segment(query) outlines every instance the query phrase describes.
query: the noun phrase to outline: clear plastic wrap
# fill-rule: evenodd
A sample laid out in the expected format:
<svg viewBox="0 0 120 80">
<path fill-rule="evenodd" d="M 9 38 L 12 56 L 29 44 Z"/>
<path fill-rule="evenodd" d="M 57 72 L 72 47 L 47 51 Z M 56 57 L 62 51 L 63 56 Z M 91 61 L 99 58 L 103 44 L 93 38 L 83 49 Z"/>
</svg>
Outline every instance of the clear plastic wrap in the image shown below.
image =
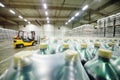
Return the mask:
<svg viewBox="0 0 120 80">
<path fill-rule="evenodd" d="M 109 27 L 114 25 L 115 15 L 111 15 L 111 16 L 106 17 L 106 27 Z"/>
<path fill-rule="evenodd" d="M 119 25 L 120 27 L 120 13 L 117 13 L 115 16 L 116 19 L 115 24 L 115 25 Z"/>
<path fill-rule="evenodd" d="M 64 64 L 60 71 L 59 75 L 58 75 L 56 80 L 72 80 L 70 79 L 75 80 L 89 80 L 89 78 L 86 73 L 82 65 L 78 56 L 76 55 L 79 55 L 75 52 L 77 54 L 72 53 L 74 54 L 70 54 L 70 51 L 69 54 L 65 54 Z"/>
<path fill-rule="evenodd" d="M 113 60 L 112 64 L 114 67 L 119 76 L 119 80 L 120 78 L 120 57 L 118 58 L 114 61 Z"/>
<path fill-rule="evenodd" d="M 105 18 L 101 18 L 103 19 L 99 19 L 97 22 L 97 26 L 100 28 L 106 27 L 105 26 Z"/>
<path fill-rule="evenodd" d="M 85 68 L 91 80 L 119 80 L 118 76 L 116 72 L 111 63 L 110 59 L 112 54 L 111 51 L 102 49 L 99 49 L 98 56 L 97 58 L 96 56 L 93 60 L 89 61 L 85 64 Z"/>
</svg>

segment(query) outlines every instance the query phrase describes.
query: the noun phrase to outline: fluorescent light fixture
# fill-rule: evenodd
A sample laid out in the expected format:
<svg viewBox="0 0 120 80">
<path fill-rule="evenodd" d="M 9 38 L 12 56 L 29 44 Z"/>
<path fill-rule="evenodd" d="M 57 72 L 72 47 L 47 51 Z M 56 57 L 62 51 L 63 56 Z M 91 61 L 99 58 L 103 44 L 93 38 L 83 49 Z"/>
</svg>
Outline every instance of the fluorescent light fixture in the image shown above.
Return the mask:
<svg viewBox="0 0 120 80">
<path fill-rule="evenodd" d="M 65 24 L 67 25 L 69 23 L 66 22 Z"/>
<path fill-rule="evenodd" d="M 45 13 L 46 17 L 48 14 L 48 12 L 46 10 Z"/>
<path fill-rule="evenodd" d="M 47 23 L 50 23 L 50 21 L 47 21 Z"/>
<path fill-rule="evenodd" d="M 9 11 L 13 14 L 17 14 L 12 10 L 10 9 Z"/>
<path fill-rule="evenodd" d="M 25 22 L 27 22 L 27 19 L 24 19 Z"/>
<path fill-rule="evenodd" d="M 43 5 L 44 9 L 47 9 L 47 6 L 45 2 Z"/>
<path fill-rule="evenodd" d="M 23 17 L 19 15 L 18 17 L 21 19 L 23 19 Z"/>
<path fill-rule="evenodd" d="M 74 20 L 75 18 L 76 17 L 72 17 L 71 20 Z"/>
<path fill-rule="evenodd" d="M 45 18 L 48 20 L 49 20 L 49 17 Z"/>
<path fill-rule="evenodd" d="M 83 11 L 87 9 L 88 7 L 88 5 L 85 5 L 82 9 Z"/>
<path fill-rule="evenodd" d="M 28 22 L 29 25 L 31 22 Z"/>
<path fill-rule="evenodd" d="M 3 5 L 0 1 L 0 7 L 5 7 L 5 5 Z"/>
<path fill-rule="evenodd" d="M 67 21 L 70 22 L 71 22 L 71 18 L 70 20 Z"/>
<path fill-rule="evenodd" d="M 75 14 L 76 18 L 79 14 L 79 12 L 78 12 Z"/>
</svg>

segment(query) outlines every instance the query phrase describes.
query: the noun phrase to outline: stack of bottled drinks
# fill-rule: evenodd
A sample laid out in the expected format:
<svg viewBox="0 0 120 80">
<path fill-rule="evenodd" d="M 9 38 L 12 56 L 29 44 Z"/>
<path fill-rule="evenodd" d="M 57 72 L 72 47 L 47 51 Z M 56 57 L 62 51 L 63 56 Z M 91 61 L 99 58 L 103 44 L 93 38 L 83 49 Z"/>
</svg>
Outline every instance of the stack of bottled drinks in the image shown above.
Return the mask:
<svg viewBox="0 0 120 80">
<path fill-rule="evenodd" d="M 4 73 L 0 80 L 120 80 L 120 41 L 117 39 L 95 39 L 97 40 L 91 39 L 82 39 L 76 38 L 78 39 L 64 39 L 60 40 L 56 39 L 51 41 L 47 41 L 43 43 L 40 43 L 40 46 L 38 50 L 32 51 L 23 51 L 18 53 L 14 55 L 12 64 L 11 64 L 9 70 L 8 68 L 7 73 Z"/>
</svg>

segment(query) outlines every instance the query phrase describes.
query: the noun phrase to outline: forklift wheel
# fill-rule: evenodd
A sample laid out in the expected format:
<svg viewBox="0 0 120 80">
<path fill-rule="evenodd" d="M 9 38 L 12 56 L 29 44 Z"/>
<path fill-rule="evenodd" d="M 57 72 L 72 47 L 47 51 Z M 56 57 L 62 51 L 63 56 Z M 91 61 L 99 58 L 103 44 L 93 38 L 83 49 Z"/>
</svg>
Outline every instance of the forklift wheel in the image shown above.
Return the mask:
<svg viewBox="0 0 120 80">
<path fill-rule="evenodd" d="M 22 44 L 20 44 L 19 47 L 22 48 L 25 46 Z"/>
</svg>

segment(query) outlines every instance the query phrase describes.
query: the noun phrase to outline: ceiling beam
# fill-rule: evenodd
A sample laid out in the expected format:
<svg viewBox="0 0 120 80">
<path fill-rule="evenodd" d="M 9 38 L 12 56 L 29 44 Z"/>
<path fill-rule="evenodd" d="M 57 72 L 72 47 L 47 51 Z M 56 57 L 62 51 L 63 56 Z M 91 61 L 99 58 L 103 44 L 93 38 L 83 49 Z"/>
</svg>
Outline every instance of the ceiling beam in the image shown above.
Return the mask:
<svg viewBox="0 0 120 80">
<path fill-rule="evenodd" d="M 42 16 L 44 17 L 34 16 L 24 16 L 24 18 L 30 21 L 38 20 L 42 21 L 46 21 L 46 17 Z M 53 21 L 64 21 L 68 19 L 70 17 L 68 16 L 59 16 L 57 17 L 53 16 L 49 16 L 50 20 Z M 6 16 L 7 18 L 11 18 L 11 20 L 22 21 L 24 21 L 18 18 L 19 17 L 14 17 Z"/>
<path fill-rule="evenodd" d="M 22 4 L 18 3 L 16 4 L 12 3 L 9 3 L 11 4 L 6 4 L 7 6 L 11 8 L 15 8 L 28 9 L 43 9 L 42 5 L 38 4 L 33 4 L 35 3 L 29 4 L 25 3 L 27 4 L 20 3 Z M 59 6 L 48 6 L 48 9 L 53 10 L 51 9 L 56 10 L 79 10 L 81 8 L 77 7 L 73 7 L 69 6 L 70 7 L 61 6 L 63 7 Z"/>
<path fill-rule="evenodd" d="M 114 4 L 120 2 L 120 0 L 109 0 L 109 1 L 97 9 L 95 10 L 98 11 L 102 10 L 109 6 Z"/>
<path fill-rule="evenodd" d="M 91 10 L 91 14 L 96 14 L 106 17 L 110 15 L 108 14 L 102 13 L 96 10 L 89 9 L 90 12 Z"/>
<path fill-rule="evenodd" d="M 0 17 L 0 21 L 2 21 L 13 24 L 18 25 L 15 21 L 10 20 L 3 17 Z"/>
<path fill-rule="evenodd" d="M 68 20 L 68 18 L 50 18 L 50 21 L 63 21 Z M 28 18 L 30 17 L 26 18 L 27 20 L 31 21 L 35 20 L 46 21 L 46 18 L 37 18 L 39 17 L 35 18 Z M 20 21 L 18 20 L 22 21 L 18 18 L 13 18 L 10 20 L 15 20 Z"/>
<path fill-rule="evenodd" d="M 42 24 L 37 20 L 35 20 L 36 23 L 41 26 Z"/>
<path fill-rule="evenodd" d="M 88 12 L 87 16 L 86 14 L 84 18 L 85 18 L 85 19 L 89 17 L 89 10 L 91 11 L 91 14 L 97 14 L 102 16 L 105 17 L 109 16 L 109 14 L 107 14 L 99 12 L 101 10 L 105 9 L 105 8 L 110 6 L 111 5 L 116 4 L 114 3 L 120 2 L 120 0 L 109 0 L 109 1 L 97 9 L 95 10 L 89 9 Z M 97 20 L 92 21 L 91 19 L 90 23 L 93 23 L 97 21 Z"/>
</svg>

